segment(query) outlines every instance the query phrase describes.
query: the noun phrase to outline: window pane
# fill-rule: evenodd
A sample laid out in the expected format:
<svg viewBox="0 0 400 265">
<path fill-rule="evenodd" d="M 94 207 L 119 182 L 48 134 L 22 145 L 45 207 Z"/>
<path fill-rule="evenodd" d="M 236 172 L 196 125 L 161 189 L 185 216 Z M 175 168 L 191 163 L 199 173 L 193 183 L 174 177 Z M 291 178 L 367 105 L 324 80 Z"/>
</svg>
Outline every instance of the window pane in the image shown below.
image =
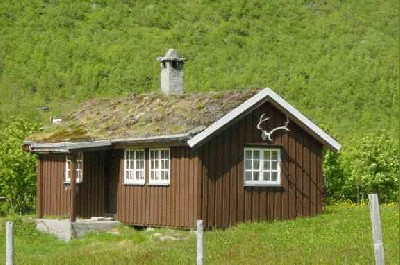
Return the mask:
<svg viewBox="0 0 400 265">
<path fill-rule="evenodd" d="M 247 181 L 251 181 L 252 179 L 252 172 L 246 171 L 245 174 L 245 180 Z"/>
<path fill-rule="evenodd" d="M 245 160 L 245 169 L 252 169 L 252 161 L 250 160 Z"/>
<path fill-rule="evenodd" d="M 252 151 L 250 150 L 246 150 L 245 153 L 245 159 L 251 159 L 252 157 Z"/>
<path fill-rule="evenodd" d="M 263 165 L 264 166 L 263 169 L 266 170 L 270 170 L 270 161 L 268 160 L 264 160 Z"/>
<path fill-rule="evenodd" d="M 272 172 L 272 181 L 277 181 L 277 172 Z"/>
<path fill-rule="evenodd" d="M 264 172 L 263 176 L 264 174 L 264 181 L 270 181 L 270 172 Z"/>
<path fill-rule="evenodd" d="M 271 162 L 272 166 L 272 170 L 277 170 L 277 165 L 278 165 L 277 161 L 273 161 Z"/>
<path fill-rule="evenodd" d="M 258 181 L 260 178 L 260 172 L 253 172 L 253 179 L 254 181 Z"/>
<path fill-rule="evenodd" d="M 169 169 L 169 162 L 167 159 L 165 162 L 165 169 Z"/>
<path fill-rule="evenodd" d="M 264 158 L 265 160 L 269 160 L 270 158 L 270 150 L 265 150 L 264 153 Z"/>
<path fill-rule="evenodd" d="M 259 170 L 260 168 L 260 160 L 253 160 L 253 170 Z"/>
<path fill-rule="evenodd" d="M 143 160 L 144 158 L 144 151 L 138 151 L 138 159 Z"/>
<path fill-rule="evenodd" d="M 274 150 L 272 152 L 271 150 L 272 156 L 272 160 L 277 160 L 278 156 L 278 151 Z"/>
<path fill-rule="evenodd" d="M 259 150 L 254 150 L 253 153 L 253 158 L 255 159 L 259 159 L 260 157 L 260 155 Z"/>
</svg>

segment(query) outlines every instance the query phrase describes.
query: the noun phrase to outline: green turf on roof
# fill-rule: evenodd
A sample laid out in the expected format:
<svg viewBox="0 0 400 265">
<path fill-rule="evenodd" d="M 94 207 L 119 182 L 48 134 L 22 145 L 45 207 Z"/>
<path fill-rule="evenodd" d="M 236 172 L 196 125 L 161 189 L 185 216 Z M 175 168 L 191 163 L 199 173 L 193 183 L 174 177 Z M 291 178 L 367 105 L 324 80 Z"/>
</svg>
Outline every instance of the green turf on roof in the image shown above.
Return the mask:
<svg viewBox="0 0 400 265">
<path fill-rule="evenodd" d="M 42 142 L 81 141 L 106 140 L 169 135 L 186 133 L 200 126 L 208 126 L 258 92 L 258 90 L 230 90 L 232 91 L 216 92 L 194 93 L 182 95 L 142 94 L 134 95 L 125 98 L 111 99 L 95 99 L 88 101 L 71 113 L 65 116 L 60 124 L 50 125 L 44 128 L 38 133 L 31 135 L 27 140 Z"/>
</svg>

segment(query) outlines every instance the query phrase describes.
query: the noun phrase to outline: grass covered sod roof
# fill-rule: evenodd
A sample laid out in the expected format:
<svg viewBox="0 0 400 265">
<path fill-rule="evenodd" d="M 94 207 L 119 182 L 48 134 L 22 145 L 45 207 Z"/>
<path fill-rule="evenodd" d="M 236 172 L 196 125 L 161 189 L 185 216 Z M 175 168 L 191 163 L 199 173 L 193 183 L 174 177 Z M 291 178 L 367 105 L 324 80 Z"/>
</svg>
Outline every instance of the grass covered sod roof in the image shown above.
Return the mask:
<svg viewBox="0 0 400 265">
<path fill-rule="evenodd" d="M 40 142 L 87 141 L 148 137 L 167 135 L 183 134 L 203 129 L 219 119 L 248 99 L 256 94 L 260 90 L 229 90 L 231 91 L 215 92 L 193 93 L 181 95 L 164 95 L 159 93 L 147 94 L 136 94 L 125 98 L 109 99 L 95 99 L 88 101 L 74 111 L 62 117 L 62 122 L 58 124 L 53 124 L 43 127 L 40 132 L 30 135 L 27 140 L 31 141 Z"/>
</svg>

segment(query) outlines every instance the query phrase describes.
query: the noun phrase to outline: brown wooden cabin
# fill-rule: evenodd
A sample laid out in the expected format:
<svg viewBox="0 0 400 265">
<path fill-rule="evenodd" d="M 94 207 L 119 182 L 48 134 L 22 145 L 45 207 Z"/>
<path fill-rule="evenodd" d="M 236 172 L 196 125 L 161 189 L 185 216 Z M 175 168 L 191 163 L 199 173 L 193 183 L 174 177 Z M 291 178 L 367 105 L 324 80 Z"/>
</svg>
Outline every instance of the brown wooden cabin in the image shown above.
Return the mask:
<svg viewBox="0 0 400 265">
<path fill-rule="evenodd" d="M 123 223 L 141 226 L 161 226 L 193 228 L 197 219 L 203 219 L 206 227 L 228 227 L 241 222 L 252 221 L 293 219 L 302 216 L 313 216 L 323 211 L 323 191 L 322 152 L 324 146 L 337 152 L 341 145 L 269 88 L 257 91 L 251 90 L 175 95 L 152 94 L 131 96 L 127 99 L 91 101 L 70 115 L 59 124 L 53 125 L 23 143 L 26 149 L 37 154 L 37 217 L 54 216 L 88 217 L 111 215 Z"/>
</svg>

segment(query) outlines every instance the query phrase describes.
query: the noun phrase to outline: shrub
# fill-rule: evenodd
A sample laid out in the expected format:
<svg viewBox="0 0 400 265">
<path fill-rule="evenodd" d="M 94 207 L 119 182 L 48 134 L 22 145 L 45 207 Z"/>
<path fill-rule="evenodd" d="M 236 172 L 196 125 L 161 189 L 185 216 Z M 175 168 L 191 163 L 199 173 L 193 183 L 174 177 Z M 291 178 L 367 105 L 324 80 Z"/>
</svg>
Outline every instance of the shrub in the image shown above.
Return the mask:
<svg viewBox="0 0 400 265">
<path fill-rule="evenodd" d="M 23 140 L 36 126 L 21 120 L 11 122 L 0 130 L 0 137 L 2 140 L 0 143 L 0 196 L 6 196 L 6 201 L 0 210 L 4 212 L 26 213 L 34 209 L 35 203 L 35 192 L 36 188 L 35 169 L 35 156 L 22 150 L 21 145 Z"/>
<path fill-rule="evenodd" d="M 334 154 L 330 152 L 326 152 L 324 158 L 324 166 L 326 182 L 327 196 L 327 202 L 330 203 L 336 201 L 350 200 L 354 202 L 361 202 L 366 198 L 369 193 L 377 193 L 381 202 L 385 203 L 397 201 L 399 194 L 399 182 L 398 178 L 399 174 L 399 153 L 398 142 L 391 138 L 383 131 L 382 132 L 369 135 L 362 138 L 349 141 L 350 144 L 346 145 L 341 154 Z"/>
</svg>

